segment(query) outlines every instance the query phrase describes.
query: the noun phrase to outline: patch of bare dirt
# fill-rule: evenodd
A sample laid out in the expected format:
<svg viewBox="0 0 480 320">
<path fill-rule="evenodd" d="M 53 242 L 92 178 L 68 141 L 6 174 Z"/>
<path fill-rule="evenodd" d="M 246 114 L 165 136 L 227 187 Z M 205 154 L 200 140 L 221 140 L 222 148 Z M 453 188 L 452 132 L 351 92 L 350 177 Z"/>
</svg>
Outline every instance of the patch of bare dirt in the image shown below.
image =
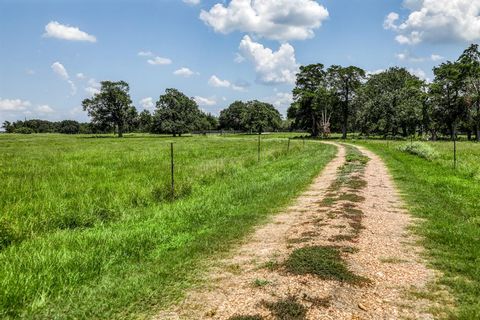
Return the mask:
<svg viewBox="0 0 480 320">
<path fill-rule="evenodd" d="M 275 215 L 269 223 L 260 227 L 227 258 L 215 264 L 205 285 L 188 293 L 183 302 L 157 315 L 154 319 L 229 319 L 235 316 L 257 316 L 262 319 L 431 319 L 428 301 L 414 298 L 406 293 L 413 289 L 421 292 L 434 277 L 434 273 L 426 267 L 421 258 L 421 249 L 414 245 L 416 240 L 407 229 L 414 222 L 405 210 L 385 166 L 378 156 L 361 148 L 362 153 L 370 159 L 367 164 L 345 175 L 345 147 L 337 144 L 339 153 L 326 167 L 306 192 L 297 199 L 296 203 L 283 212 Z M 340 254 L 341 260 L 355 276 L 368 280 L 361 284 L 322 278 L 315 274 L 293 274 L 284 267 L 284 263 L 296 249 L 307 247 L 335 248 Z M 297 312 L 297 317 L 280 317 L 277 312 Z"/>
</svg>

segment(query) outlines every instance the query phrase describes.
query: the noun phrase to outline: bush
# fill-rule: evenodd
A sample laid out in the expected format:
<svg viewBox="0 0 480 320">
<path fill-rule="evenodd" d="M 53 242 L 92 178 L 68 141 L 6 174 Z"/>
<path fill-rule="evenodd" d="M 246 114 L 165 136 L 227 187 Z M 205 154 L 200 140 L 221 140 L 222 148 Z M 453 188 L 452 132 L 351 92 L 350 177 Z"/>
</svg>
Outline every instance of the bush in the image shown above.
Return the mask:
<svg viewBox="0 0 480 320">
<path fill-rule="evenodd" d="M 409 143 L 401 145 L 398 148 L 399 151 L 411 154 L 425 159 L 430 161 L 438 157 L 438 153 L 429 145 L 426 143 L 419 142 L 415 142 L 413 143 Z"/>
<path fill-rule="evenodd" d="M 34 133 L 34 130 L 28 127 L 22 127 L 15 129 L 15 133 L 22 134 L 30 134 Z"/>
</svg>

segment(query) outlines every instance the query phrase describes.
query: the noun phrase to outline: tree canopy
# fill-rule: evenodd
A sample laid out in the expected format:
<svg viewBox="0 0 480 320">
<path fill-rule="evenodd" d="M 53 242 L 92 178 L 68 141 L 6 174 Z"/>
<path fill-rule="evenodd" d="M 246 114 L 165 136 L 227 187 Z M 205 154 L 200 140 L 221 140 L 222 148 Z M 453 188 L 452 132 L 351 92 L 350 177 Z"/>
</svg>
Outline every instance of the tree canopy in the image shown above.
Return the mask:
<svg viewBox="0 0 480 320">
<path fill-rule="evenodd" d="M 107 126 L 111 125 L 116 126 L 119 137 L 122 137 L 125 128 L 136 115 L 136 110 L 132 103 L 129 93 L 129 86 L 126 82 L 122 81 L 115 82 L 111 81 L 102 81 L 100 92 L 93 95 L 93 97 L 83 100 L 82 105 L 92 119 L 92 122 L 101 126 Z"/>
</svg>

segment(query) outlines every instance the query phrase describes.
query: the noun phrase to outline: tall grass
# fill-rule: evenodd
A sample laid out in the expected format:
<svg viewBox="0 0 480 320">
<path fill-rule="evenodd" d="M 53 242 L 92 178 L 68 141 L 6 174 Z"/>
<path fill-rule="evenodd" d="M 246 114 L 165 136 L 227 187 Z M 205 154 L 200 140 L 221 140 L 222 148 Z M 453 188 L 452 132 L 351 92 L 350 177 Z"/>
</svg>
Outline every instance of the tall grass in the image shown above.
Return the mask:
<svg viewBox="0 0 480 320">
<path fill-rule="evenodd" d="M 256 138 L 232 139 L 216 137 L 188 137 L 175 140 L 176 166 L 178 197 L 173 201 L 167 198 L 169 177 L 169 138 L 144 136 L 121 139 L 44 135 L 25 138 L 21 136 L 0 136 L 0 153 L 6 154 L 0 161 L 0 206 L 3 231 L 10 240 L 0 252 L 0 318 L 132 318 L 148 314 L 180 297 L 186 288 L 198 279 L 208 260 L 227 249 L 257 224 L 286 204 L 305 187 L 334 155 L 335 148 L 311 142 L 292 142 L 286 155 L 286 139 L 267 139 L 262 142 L 262 162 L 257 162 Z"/>
<path fill-rule="evenodd" d="M 413 214 L 425 219 L 415 230 L 424 237 L 424 244 L 434 267 L 442 271 L 444 275 L 441 282 L 450 288 L 455 297 L 458 308 L 449 315 L 453 319 L 477 319 L 480 313 L 480 185 L 477 178 L 480 167 L 480 145 L 467 142 L 458 143 L 458 156 L 460 165 L 457 170 L 453 169 L 453 145 L 449 142 L 428 143 L 439 155 L 435 160 L 429 161 L 413 155 L 406 154 L 398 150 L 392 142 L 369 141 L 361 143 L 376 152 L 385 159 Z"/>
</svg>

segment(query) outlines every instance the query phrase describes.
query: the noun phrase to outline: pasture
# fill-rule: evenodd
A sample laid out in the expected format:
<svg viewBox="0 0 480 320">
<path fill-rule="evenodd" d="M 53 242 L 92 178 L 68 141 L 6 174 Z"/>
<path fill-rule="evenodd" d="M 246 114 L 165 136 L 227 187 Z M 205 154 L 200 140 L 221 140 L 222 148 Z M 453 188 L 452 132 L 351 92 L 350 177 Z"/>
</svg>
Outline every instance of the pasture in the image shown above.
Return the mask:
<svg viewBox="0 0 480 320">
<path fill-rule="evenodd" d="M 313 142 L 292 141 L 287 154 L 287 139 L 274 136 L 262 138 L 260 163 L 257 159 L 257 136 L 245 136 L 233 138 L 215 136 L 175 138 L 150 135 L 132 135 L 125 138 L 52 135 L 0 135 L 0 237 L 2 247 L 0 253 L 0 318 L 130 318 L 149 314 L 159 307 L 179 298 L 185 290 L 198 280 L 209 259 L 223 252 L 249 232 L 251 228 L 287 204 L 306 187 L 335 154 L 335 147 Z M 173 140 L 175 151 L 175 194 L 173 199 L 170 190 L 170 144 Z"/>
</svg>

